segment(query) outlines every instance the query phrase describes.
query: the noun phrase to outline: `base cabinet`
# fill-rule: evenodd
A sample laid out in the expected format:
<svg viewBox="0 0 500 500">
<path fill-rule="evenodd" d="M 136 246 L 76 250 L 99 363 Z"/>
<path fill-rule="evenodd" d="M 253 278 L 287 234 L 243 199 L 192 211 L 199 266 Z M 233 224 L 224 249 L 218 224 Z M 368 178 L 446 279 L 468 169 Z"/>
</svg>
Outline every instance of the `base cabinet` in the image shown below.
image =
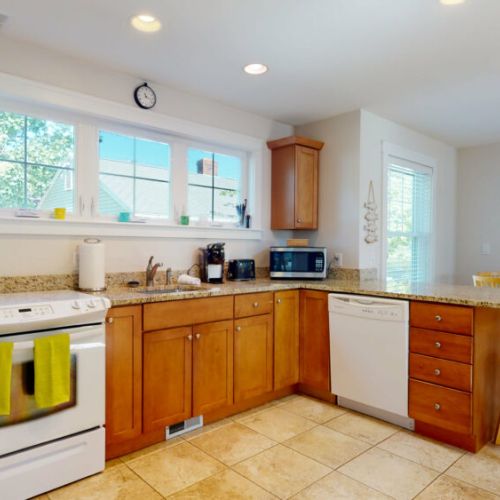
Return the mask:
<svg viewBox="0 0 500 500">
<path fill-rule="evenodd" d="M 106 321 L 106 445 L 113 445 L 125 442 L 140 436 L 142 431 L 142 306 L 131 306 L 129 307 L 117 307 L 109 310 Z"/>
<path fill-rule="evenodd" d="M 144 431 L 148 432 L 159 429 L 191 417 L 192 403 L 192 346 L 193 342 L 192 327 L 182 327 L 144 333 L 144 373 L 143 377 L 144 395 Z"/>
<path fill-rule="evenodd" d="M 329 331 L 328 302 L 328 292 L 301 290 L 300 295 L 300 383 L 319 391 L 330 392 L 330 354 Z"/>
<path fill-rule="evenodd" d="M 271 391 L 273 387 L 273 324 L 272 313 L 235 320 L 234 349 L 234 402 L 237 403 Z"/>
<path fill-rule="evenodd" d="M 299 379 L 299 290 L 292 290 L 290 291 L 276 292 L 274 298 L 274 390 L 278 390 L 284 387 L 298 383 Z"/>
</svg>

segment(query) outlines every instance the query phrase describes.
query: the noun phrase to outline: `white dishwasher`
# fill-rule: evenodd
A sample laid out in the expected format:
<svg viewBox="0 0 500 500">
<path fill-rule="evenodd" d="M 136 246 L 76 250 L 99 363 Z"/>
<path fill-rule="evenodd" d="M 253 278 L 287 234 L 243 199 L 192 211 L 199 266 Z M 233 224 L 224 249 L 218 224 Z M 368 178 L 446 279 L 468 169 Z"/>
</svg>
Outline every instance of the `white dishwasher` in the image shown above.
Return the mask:
<svg viewBox="0 0 500 500">
<path fill-rule="evenodd" d="M 407 301 L 364 296 L 331 293 L 329 297 L 330 354 L 331 358 L 331 381 L 332 393 L 338 396 L 338 404 L 376 417 L 410 429 L 414 429 L 414 421 L 408 417 L 408 360 L 409 338 L 408 333 L 409 305 Z"/>
</svg>

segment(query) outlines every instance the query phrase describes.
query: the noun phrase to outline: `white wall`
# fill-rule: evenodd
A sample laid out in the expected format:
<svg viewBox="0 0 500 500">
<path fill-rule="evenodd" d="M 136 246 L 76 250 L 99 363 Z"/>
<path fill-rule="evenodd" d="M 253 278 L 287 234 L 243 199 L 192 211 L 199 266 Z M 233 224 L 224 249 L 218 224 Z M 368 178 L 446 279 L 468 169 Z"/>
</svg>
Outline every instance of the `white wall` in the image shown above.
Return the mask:
<svg viewBox="0 0 500 500">
<path fill-rule="evenodd" d="M 458 150 L 457 231 L 457 245 L 456 272 L 459 282 L 463 284 L 472 284 L 472 275 L 478 272 L 490 271 L 500 272 L 500 143 L 489 145 L 462 149 Z M 482 244 L 490 245 L 490 255 L 481 255 Z"/>
<path fill-rule="evenodd" d="M 357 225 L 359 220 L 359 177 L 360 145 L 360 111 L 355 111 L 324 120 L 296 127 L 296 134 L 306 136 L 326 143 L 320 153 L 319 186 L 319 230 L 314 232 L 296 231 L 295 237 L 308 237 L 312 245 L 323 246 L 327 247 L 330 260 L 335 252 L 343 253 L 343 267 L 359 268 L 359 246 Z"/>
<path fill-rule="evenodd" d="M 371 179 L 374 183 L 377 205 L 382 208 L 382 143 L 386 141 L 432 158 L 436 160 L 435 183 L 436 190 L 435 219 L 434 235 L 435 239 L 435 281 L 440 282 L 446 282 L 453 281 L 455 269 L 455 221 L 456 199 L 456 151 L 453 147 L 369 112 L 361 110 L 361 137 L 359 187 L 360 198 L 359 203 L 359 208 L 364 216 L 363 205 L 368 195 L 368 186 Z M 359 225 L 359 264 L 360 268 L 380 267 L 381 257 L 381 248 L 380 243 L 367 245 L 364 241 L 363 220 Z M 381 209 L 378 214 L 382 216 Z"/>
<path fill-rule="evenodd" d="M 22 77 L 133 106 L 132 91 L 143 79 L 134 76 L 120 73 L 28 44 L 0 36 L 0 72 Z M 155 110 L 166 115 L 220 128 L 266 140 L 291 135 L 293 131 L 291 126 L 227 106 L 211 100 L 197 97 L 151 82 L 157 94 L 158 102 Z M 80 239 L 67 237 L 10 236 L 0 235 L 0 274 L 5 276 L 70 272 L 74 270 L 73 252 Z M 212 240 L 166 239 L 108 238 L 106 268 L 107 272 L 143 270 L 148 257 L 154 254 L 156 258 L 175 269 L 187 268 L 194 261 L 197 249 Z M 270 231 L 270 151 L 264 157 L 262 191 L 263 236 L 261 241 L 227 240 L 227 258 L 256 258 L 258 266 L 268 265 L 267 248 L 272 244 L 280 243 L 292 233 L 284 231 L 274 233 Z"/>
</svg>

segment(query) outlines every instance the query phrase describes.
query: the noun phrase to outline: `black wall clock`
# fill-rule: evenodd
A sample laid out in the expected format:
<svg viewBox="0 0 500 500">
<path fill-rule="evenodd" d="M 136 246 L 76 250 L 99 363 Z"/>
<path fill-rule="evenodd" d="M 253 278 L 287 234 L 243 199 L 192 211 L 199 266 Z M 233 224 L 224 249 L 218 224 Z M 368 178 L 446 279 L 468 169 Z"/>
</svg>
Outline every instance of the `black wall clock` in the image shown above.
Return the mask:
<svg viewBox="0 0 500 500">
<path fill-rule="evenodd" d="M 138 106 L 144 109 L 150 109 L 154 107 L 156 103 L 156 95 L 152 88 L 145 82 L 139 86 L 134 90 L 134 100 Z"/>
</svg>

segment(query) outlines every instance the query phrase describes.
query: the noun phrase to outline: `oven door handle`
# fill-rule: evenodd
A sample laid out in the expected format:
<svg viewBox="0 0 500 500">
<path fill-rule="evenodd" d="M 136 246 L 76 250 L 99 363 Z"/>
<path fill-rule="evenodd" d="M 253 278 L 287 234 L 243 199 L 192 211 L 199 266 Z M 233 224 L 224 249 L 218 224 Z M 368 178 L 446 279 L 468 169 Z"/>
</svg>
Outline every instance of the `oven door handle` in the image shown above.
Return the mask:
<svg viewBox="0 0 500 500">
<path fill-rule="evenodd" d="M 104 339 L 100 342 L 96 340 L 96 332 L 93 328 L 92 331 L 84 331 L 72 333 L 70 335 L 70 349 L 72 350 L 77 349 L 84 344 L 86 339 L 93 340 L 88 346 L 104 346 Z M 33 350 L 34 348 L 34 340 L 14 341 L 14 351 Z"/>
</svg>

